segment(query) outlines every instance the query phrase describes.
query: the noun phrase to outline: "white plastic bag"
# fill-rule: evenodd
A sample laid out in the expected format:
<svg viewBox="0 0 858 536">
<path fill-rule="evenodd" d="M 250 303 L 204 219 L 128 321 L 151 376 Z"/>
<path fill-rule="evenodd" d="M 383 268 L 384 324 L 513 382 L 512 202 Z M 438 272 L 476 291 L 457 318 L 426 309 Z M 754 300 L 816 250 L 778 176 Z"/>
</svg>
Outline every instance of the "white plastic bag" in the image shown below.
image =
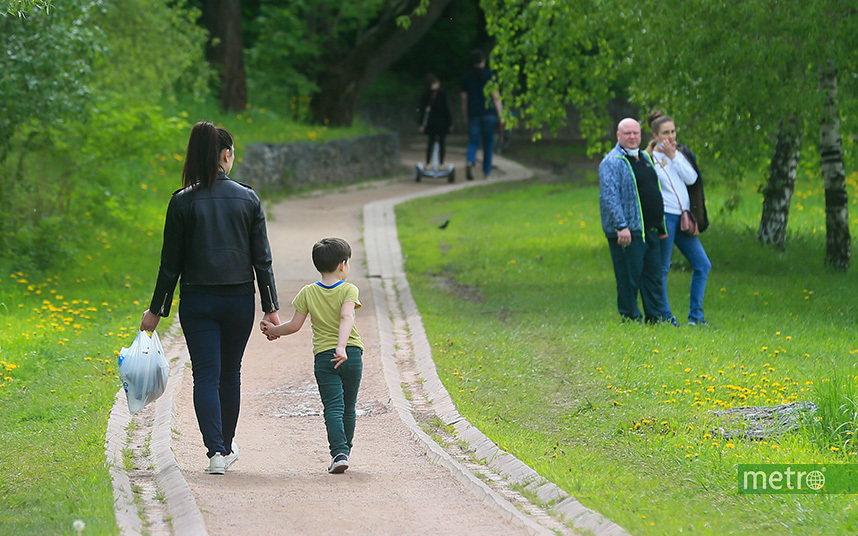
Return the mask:
<svg viewBox="0 0 858 536">
<path fill-rule="evenodd" d="M 129 410 L 132 416 L 149 403 L 161 396 L 165 390 L 169 374 L 169 367 L 158 334 L 153 331 L 151 337 L 144 331 L 140 330 L 130 348 L 121 348 L 119 356 L 119 373 L 126 394 Z"/>
</svg>

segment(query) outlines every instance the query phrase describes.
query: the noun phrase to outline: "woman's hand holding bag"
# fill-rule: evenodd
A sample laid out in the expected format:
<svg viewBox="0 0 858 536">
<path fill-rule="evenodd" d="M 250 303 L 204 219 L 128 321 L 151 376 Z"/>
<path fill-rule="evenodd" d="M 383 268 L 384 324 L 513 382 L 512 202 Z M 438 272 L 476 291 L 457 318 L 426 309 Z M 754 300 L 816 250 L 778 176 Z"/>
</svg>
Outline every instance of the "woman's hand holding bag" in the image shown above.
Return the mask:
<svg viewBox="0 0 858 536">
<path fill-rule="evenodd" d="M 139 331 L 130 348 L 122 348 L 119 355 L 119 373 L 127 398 L 130 414 L 135 414 L 147 404 L 155 400 L 162 395 L 166 388 L 169 372 L 169 365 L 165 357 L 164 351 L 157 333 L 153 331 L 151 337 L 144 331 Z"/>
</svg>

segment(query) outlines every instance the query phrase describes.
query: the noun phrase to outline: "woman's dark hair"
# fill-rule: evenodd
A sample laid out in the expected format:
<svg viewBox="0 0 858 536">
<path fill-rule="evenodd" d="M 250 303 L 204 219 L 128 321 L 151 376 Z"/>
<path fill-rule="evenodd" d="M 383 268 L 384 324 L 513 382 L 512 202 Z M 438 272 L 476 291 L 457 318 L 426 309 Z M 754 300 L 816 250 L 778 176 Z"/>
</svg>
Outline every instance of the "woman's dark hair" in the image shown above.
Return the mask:
<svg viewBox="0 0 858 536">
<path fill-rule="evenodd" d="M 216 183 L 219 171 L 221 171 L 219 159 L 221 153 L 224 149 L 233 150 L 233 137 L 224 127 L 215 126 L 211 121 L 200 121 L 194 125 L 190 136 L 182 175 L 183 187 L 202 186 L 213 188 Z"/>
<path fill-rule="evenodd" d="M 425 83 L 428 88 L 431 88 L 432 85 L 439 82 L 439 81 L 438 77 L 434 74 L 432 73 L 428 73 L 425 77 Z"/>
<path fill-rule="evenodd" d="M 346 240 L 339 238 L 325 238 L 314 244 L 312 252 L 312 257 L 314 265 L 320 273 L 330 273 L 335 271 L 340 263 L 351 258 L 351 248 Z"/>
<path fill-rule="evenodd" d="M 649 114 L 647 121 L 650 128 L 654 134 L 658 134 L 660 127 L 664 124 L 668 122 L 675 122 L 671 117 L 666 115 L 662 110 L 657 110 Z"/>
</svg>

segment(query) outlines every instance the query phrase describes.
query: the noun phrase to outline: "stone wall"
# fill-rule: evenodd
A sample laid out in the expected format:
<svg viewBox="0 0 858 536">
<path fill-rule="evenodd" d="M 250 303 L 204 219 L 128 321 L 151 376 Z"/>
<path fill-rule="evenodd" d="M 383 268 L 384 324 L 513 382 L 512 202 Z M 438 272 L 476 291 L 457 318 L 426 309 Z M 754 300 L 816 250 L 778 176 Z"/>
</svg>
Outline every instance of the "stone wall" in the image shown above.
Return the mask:
<svg viewBox="0 0 858 536">
<path fill-rule="evenodd" d="M 395 131 L 381 134 L 318 143 L 304 142 L 285 144 L 260 143 L 247 145 L 242 163 L 236 167 L 235 180 L 249 184 L 257 191 L 297 190 L 334 184 L 344 184 L 361 180 L 392 175 L 402 170 L 399 137 Z"/>
</svg>

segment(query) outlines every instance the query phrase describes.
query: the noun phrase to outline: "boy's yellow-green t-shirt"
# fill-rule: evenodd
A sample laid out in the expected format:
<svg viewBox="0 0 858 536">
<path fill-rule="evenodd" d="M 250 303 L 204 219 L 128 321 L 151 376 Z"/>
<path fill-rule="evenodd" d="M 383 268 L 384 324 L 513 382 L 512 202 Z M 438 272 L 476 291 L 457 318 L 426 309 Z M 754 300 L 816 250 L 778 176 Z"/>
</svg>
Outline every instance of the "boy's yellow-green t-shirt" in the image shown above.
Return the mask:
<svg viewBox="0 0 858 536">
<path fill-rule="evenodd" d="M 313 355 L 336 348 L 338 340 L 341 308 L 344 302 L 354 302 L 356 310 L 361 307 L 358 288 L 354 284 L 343 281 L 329 287 L 317 282 L 304 286 L 292 301 L 293 305 L 298 312 L 310 315 L 313 334 Z M 355 325 L 353 326 L 346 346 L 354 346 L 365 349 Z"/>
</svg>

